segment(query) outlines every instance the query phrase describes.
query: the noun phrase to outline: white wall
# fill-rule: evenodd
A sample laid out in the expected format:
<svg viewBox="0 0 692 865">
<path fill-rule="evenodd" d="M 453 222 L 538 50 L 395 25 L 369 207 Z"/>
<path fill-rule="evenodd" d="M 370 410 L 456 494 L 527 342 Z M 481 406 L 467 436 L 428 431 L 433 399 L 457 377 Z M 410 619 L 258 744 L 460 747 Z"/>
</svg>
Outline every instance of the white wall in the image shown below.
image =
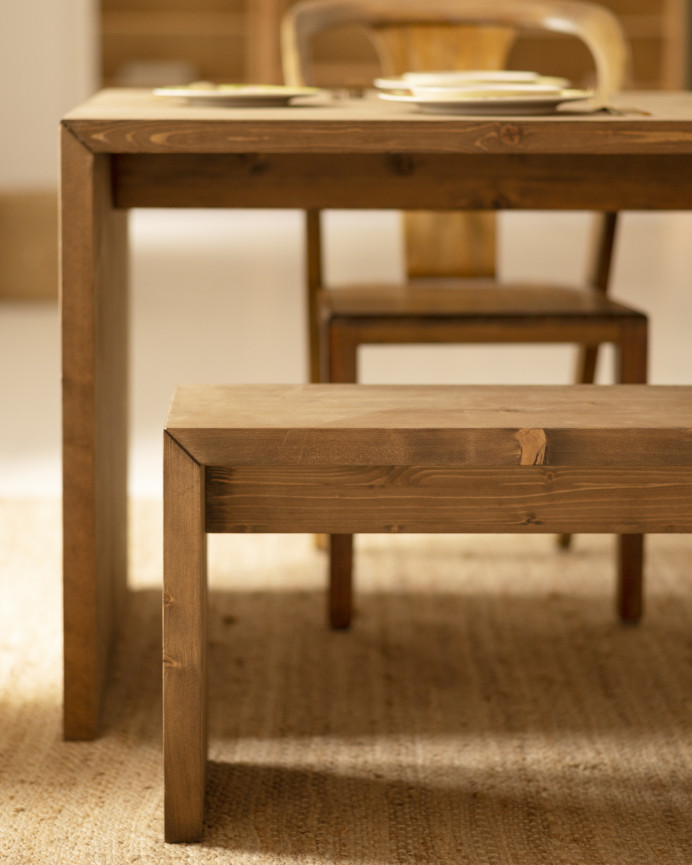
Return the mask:
<svg viewBox="0 0 692 865">
<path fill-rule="evenodd" d="M 3 120 L 0 145 L 0 191 L 56 187 L 58 175 L 58 125 L 60 117 L 96 89 L 97 73 L 96 0 L 6 0 L 3 4 L 3 22 L 0 28 L 0 116 Z"/>
</svg>

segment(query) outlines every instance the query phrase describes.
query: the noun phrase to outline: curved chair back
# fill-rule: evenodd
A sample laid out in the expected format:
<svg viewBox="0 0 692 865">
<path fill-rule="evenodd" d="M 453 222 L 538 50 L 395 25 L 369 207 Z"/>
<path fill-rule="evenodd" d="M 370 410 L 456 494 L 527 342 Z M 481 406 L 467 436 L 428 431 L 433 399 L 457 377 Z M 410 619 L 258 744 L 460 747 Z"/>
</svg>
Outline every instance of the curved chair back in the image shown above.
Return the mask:
<svg viewBox="0 0 692 865">
<path fill-rule="evenodd" d="M 340 26 L 359 25 L 375 32 L 396 28 L 467 26 L 508 28 L 516 33 L 526 30 L 542 30 L 572 36 L 582 41 L 593 58 L 599 95 L 605 99 L 624 86 L 629 68 L 629 52 L 627 42 L 617 17 L 610 10 L 597 4 L 580 0 L 423 0 L 304 0 L 289 8 L 283 19 L 281 37 L 284 76 L 287 84 L 311 84 L 311 42 L 317 34 Z M 450 68 L 440 65 L 438 55 L 437 68 Z"/>
<path fill-rule="evenodd" d="M 292 85 L 314 84 L 313 41 L 319 34 L 341 27 L 362 26 L 373 41 L 383 74 L 446 69 L 504 69 L 514 41 L 523 31 L 546 31 L 576 37 L 587 47 L 593 61 L 598 98 L 604 102 L 624 85 L 629 67 L 629 46 L 616 16 L 603 6 L 580 0 L 302 0 L 288 9 L 282 21 L 281 41 L 285 83 Z M 496 222 L 494 212 L 407 212 L 404 216 L 406 268 L 409 278 L 441 277 L 445 278 L 494 277 L 496 270 Z"/>
</svg>

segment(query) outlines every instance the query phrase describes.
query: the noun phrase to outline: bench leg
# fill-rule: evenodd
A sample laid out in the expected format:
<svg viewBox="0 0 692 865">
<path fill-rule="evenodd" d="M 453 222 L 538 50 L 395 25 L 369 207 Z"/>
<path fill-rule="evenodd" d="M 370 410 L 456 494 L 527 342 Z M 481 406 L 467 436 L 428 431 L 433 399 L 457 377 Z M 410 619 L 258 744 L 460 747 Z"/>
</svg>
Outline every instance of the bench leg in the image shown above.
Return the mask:
<svg viewBox="0 0 692 865">
<path fill-rule="evenodd" d="M 187 454 L 168 433 L 164 436 L 164 576 L 163 599 L 163 724 L 165 841 L 170 842 L 190 842 L 200 840 L 203 826 L 207 750 L 206 672 L 206 619 L 207 591 L 204 486 L 204 469 Z"/>
</svg>

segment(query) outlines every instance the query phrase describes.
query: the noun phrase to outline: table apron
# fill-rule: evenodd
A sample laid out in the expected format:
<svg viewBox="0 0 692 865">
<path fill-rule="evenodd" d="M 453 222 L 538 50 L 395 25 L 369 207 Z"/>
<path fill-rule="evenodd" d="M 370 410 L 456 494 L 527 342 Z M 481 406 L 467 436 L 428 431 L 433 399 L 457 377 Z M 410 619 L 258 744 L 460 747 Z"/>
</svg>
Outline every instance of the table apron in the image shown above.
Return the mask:
<svg viewBox="0 0 692 865">
<path fill-rule="evenodd" d="M 675 210 L 692 208 L 692 158 L 678 154 L 648 155 L 600 155 L 396 154 L 117 154 L 110 156 L 114 205 L 119 208 L 155 207 L 361 208 L 498 210 L 502 209 L 615 210 Z"/>
</svg>

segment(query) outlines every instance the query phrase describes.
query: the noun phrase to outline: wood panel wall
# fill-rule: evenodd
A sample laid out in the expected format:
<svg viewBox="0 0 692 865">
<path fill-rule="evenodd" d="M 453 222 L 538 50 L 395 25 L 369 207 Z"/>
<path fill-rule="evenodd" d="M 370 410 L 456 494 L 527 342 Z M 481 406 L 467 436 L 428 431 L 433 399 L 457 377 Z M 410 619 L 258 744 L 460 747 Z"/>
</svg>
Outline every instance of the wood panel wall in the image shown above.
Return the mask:
<svg viewBox="0 0 692 865">
<path fill-rule="evenodd" d="M 179 83 L 190 80 L 280 82 L 278 22 L 291 0 L 101 0 L 101 26 L 102 76 L 104 84 L 152 84 Z M 618 14 L 632 43 L 633 53 L 633 88 L 680 88 L 685 86 L 688 48 L 687 0 L 600 0 Z M 324 39 L 318 49 L 323 84 L 368 86 L 376 72 L 375 57 L 363 33 L 343 32 Z M 575 77 L 574 71 L 583 65 L 580 46 L 568 39 L 553 36 L 520 41 L 512 58 L 512 66 Z"/>
</svg>

